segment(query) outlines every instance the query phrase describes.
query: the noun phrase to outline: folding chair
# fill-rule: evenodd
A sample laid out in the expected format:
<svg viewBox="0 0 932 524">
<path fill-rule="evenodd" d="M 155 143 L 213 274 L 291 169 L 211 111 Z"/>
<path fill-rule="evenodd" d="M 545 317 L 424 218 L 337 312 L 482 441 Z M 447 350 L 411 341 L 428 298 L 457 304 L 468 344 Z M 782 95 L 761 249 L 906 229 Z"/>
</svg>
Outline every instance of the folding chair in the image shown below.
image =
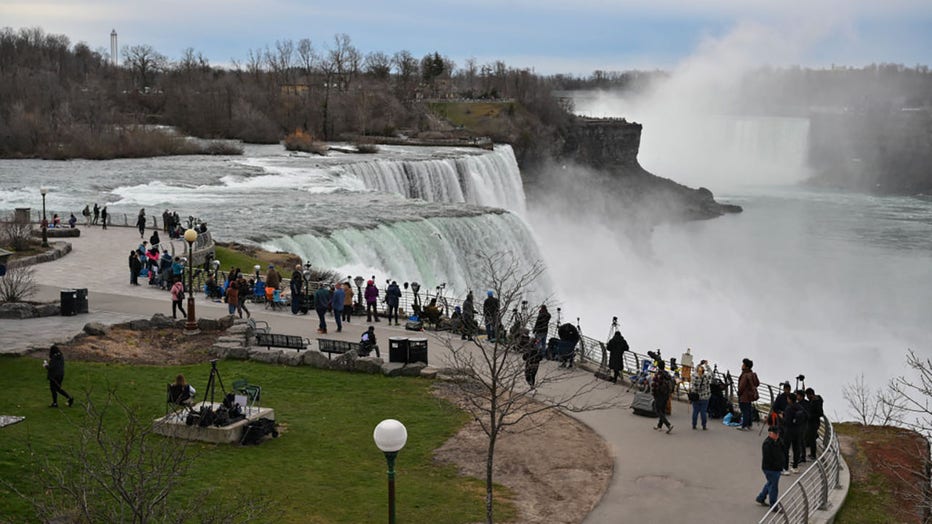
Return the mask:
<svg viewBox="0 0 932 524">
<path fill-rule="evenodd" d="M 238 379 L 233 382 L 233 391 L 235 395 L 245 397 L 245 402 L 243 406 L 247 411 L 254 408 L 258 409 L 260 407 L 261 395 L 261 387 L 253 384 L 249 384 L 247 379 Z"/>
</svg>

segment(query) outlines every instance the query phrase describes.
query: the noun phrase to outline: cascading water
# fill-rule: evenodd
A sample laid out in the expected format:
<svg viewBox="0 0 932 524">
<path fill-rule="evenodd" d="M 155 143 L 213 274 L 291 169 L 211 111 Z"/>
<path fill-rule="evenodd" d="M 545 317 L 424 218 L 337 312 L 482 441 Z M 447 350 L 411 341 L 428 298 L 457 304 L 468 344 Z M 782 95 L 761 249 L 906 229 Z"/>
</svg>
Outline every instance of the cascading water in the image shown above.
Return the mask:
<svg viewBox="0 0 932 524">
<path fill-rule="evenodd" d="M 494 212 L 471 217 L 436 217 L 422 220 L 391 222 L 373 228 L 337 230 L 326 236 L 306 234 L 278 238 L 263 244 L 263 248 L 293 252 L 317 266 L 334 269 L 345 274 L 375 274 L 400 281 L 418 280 L 429 288 L 446 282 L 448 291 L 461 298 L 469 288 L 477 289 L 489 283 L 479 256 L 506 253 L 519 264 L 519 272 L 528 271 L 534 263 L 542 260 L 537 246 L 523 221 L 511 213 Z M 545 275 L 534 282 L 528 292 L 528 299 L 545 300 L 551 293 L 551 283 Z"/>
<path fill-rule="evenodd" d="M 411 160 L 378 159 L 370 162 L 358 162 L 340 165 L 340 169 L 358 178 L 367 189 L 383 192 L 397 193 L 406 197 L 438 202 L 461 202 L 501 208 L 523 215 L 525 211 L 525 199 L 519 170 L 511 146 L 497 146 L 493 152 L 478 155 L 474 154 L 439 159 Z"/>
</svg>

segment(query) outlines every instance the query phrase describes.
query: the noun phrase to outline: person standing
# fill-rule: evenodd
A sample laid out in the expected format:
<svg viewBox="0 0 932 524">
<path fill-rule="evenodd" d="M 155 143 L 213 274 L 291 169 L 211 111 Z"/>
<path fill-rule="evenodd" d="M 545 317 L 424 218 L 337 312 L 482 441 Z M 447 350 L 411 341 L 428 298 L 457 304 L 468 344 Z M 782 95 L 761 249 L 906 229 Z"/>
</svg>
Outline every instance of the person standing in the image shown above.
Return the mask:
<svg viewBox="0 0 932 524">
<path fill-rule="evenodd" d="M 54 344 L 50 347 L 48 360 L 43 364 L 47 370 L 47 378 L 49 382 L 50 390 L 52 398 L 52 402 L 49 407 L 58 407 L 57 399 L 59 393 L 67 399 L 67 406 L 73 406 L 74 398 L 65 391 L 62 387 L 64 376 L 64 360 L 63 355 L 57 345 Z"/>
<path fill-rule="evenodd" d="M 107 229 L 107 223 L 109 216 L 108 210 L 106 205 L 105 204 L 101 210 L 100 214 L 102 222 L 102 229 Z"/>
<path fill-rule="evenodd" d="M 543 354 L 546 346 L 546 342 L 549 331 L 549 327 L 551 316 L 546 306 L 547 305 L 541 305 L 533 328 L 533 332 L 535 339 L 535 344 L 539 352 Z"/>
<path fill-rule="evenodd" d="M 667 402 L 673 390 L 673 378 L 665 371 L 665 364 L 662 360 L 657 363 L 657 370 L 653 377 L 651 384 L 651 392 L 654 398 L 654 403 L 655 411 L 658 417 L 658 422 L 654 429 L 659 430 L 665 425 L 667 429 L 666 433 L 670 433 L 673 427 L 666 416 L 666 408 Z"/>
<path fill-rule="evenodd" d="M 374 322 L 379 322 L 377 307 L 379 293 L 378 289 L 375 285 L 373 280 L 369 279 L 363 294 L 366 302 L 366 306 L 367 322 L 372 322 L 374 317 Z"/>
<path fill-rule="evenodd" d="M 750 430 L 752 426 L 752 403 L 758 399 L 758 394 L 757 389 L 760 383 L 755 372 L 752 371 L 753 365 L 753 361 L 745 357 L 742 362 L 742 371 L 738 380 L 738 390 L 739 404 L 741 411 L 741 425 L 737 429 L 744 431 Z"/>
<path fill-rule="evenodd" d="M 100 208 L 96 202 L 94 203 L 93 212 L 93 220 L 92 224 L 97 225 L 99 220 L 100 212 Z"/>
<path fill-rule="evenodd" d="M 244 278 L 237 267 L 237 276 L 235 282 L 235 286 L 238 290 L 237 312 L 241 319 L 244 311 L 246 314 L 246 318 L 249 319 L 251 315 L 246 305 L 247 300 L 249 296 L 253 291 L 253 286 Z M 235 287 L 232 283 L 230 287 Z"/>
<path fill-rule="evenodd" d="M 149 240 L 150 247 L 153 248 L 158 248 L 160 243 L 160 238 L 158 230 L 153 230 Z"/>
<path fill-rule="evenodd" d="M 331 295 L 326 285 L 321 285 L 316 291 L 314 295 L 315 309 L 319 318 L 319 326 L 317 332 L 319 334 L 327 334 L 326 315 L 331 302 Z"/>
<path fill-rule="evenodd" d="M 344 312 L 343 312 L 345 305 L 345 295 L 344 286 L 340 284 L 337 284 L 332 292 L 331 305 L 335 322 L 337 326 L 337 333 L 342 332 L 342 320 Z"/>
<path fill-rule="evenodd" d="M 782 450 L 778 440 L 779 438 L 779 428 L 772 426 L 768 430 L 768 435 L 762 445 L 762 470 L 765 477 L 766 481 L 761 491 L 755 500 L 762 505 L 773 507 L 778 498 L 779 491 L 778 489 L 780 477 L 785 464 Z M 769 504 L 765 501 L 769 495 Z"/>
<path fill-rule="evenodd" d="M 807 446 L 810 450 L 809 459 L 815 459 L 817 454 L 817 447 L 818 431 L 820 427 L 822 417 L 824 416 L 823 401 L 822 397 L 816 394 L 811 387 L 804 390 L 809 401 L 809 410 L 804 445 L 804 451 Z"/>
<path fill-rule="evenodd" d="M 486 299 L 483 304 L 483 315 L 488 342 L 495 342 L 497 335 L 499 320 L 500 301 L 494 295 L 493 290 L 488 290 Z"/>
<path fill-rule="evenodd" d="M 184 293 L 184 287 L 180 279 L 175 281 L 170 290 L 172 301 L 172 311 L 173 319 L 177 319 L 176 311 L 180 311 L 184 319 L 187 315 L 183 307 Z"/>
<path fill-rule="evenodd" d="M 293 315 L 297 315 L 301 310 L 304 301 L 303 286 L 304 283 L 302 271 L 301 273 L 302 267 L 299 263 L 295 268 L 291 276 L 290 282 L 291 300 L 291 310 Z"/>
<path fill-rule="evenodd" d="M 536 376 L 539 369 L 539 365 L 542 359 L 542 353 L 533 344 L 527 346 L 523 354 L 523 358 L 525 363 L 525 378 L 532 395 L 536 393 Z"/>
<path fill-rule="evenodd" d="M 353 301 L 354 293 L 352 287 L 348 281 L 343 283 L 343 288 L 345 296 L 344 300 L 343 313 L 343 320 L 350 324 L 350 322 L 354 306 Z"/>
<path fill-rule="evenodd" d="M 462 310 L 462 332 L 461 339 L 472 341 L 475 331 L 475 313 L 474 300 L 472 291 L 469 291 L 463 303 Z"/>
<path fill-rule="evenodd" d="M 396 281 L 392 281 L 386 291 L 386 298 L 385 298 L 388 308 L 388 321 L 390 325 L 394 317 L 395 326 L 399 325 L 398 314 L 400 299 L 402 295 L 401 290 Z"/>
<path fill-rule="evenodd" d="M 82 214 L 85 220 L 85 227 L 89 227 L 91 223 L 91 213 L 89 204 L 85 206 L 86 207 L 82 210 Z"/>
<path fill-rule="evenodd" d="M 239 287 L 234 281 L 234 284 L 229 286 L 225 294 L 225 299 L 227 303 L 229 315 L 233 315 L 238 312 L 240 318 L 242 318 L 242 311 L 239 307 Z"/>
<path fill-rule="evenodd" d="M 615 331 L 613 337 L 608 341 L 607 348 L 609 352 L 609 367 L 613 372 L 612 382 L 616 384 L 620 373 L 623 371 L 623 363 L 624 353 L 629 350 L 629 345 L 619 331 Z"/>
<path fill-rule="evenodd" d="M 697 429 L 697 419 L 701 414 L 701 420 L 702 430 L 707 430 L 707 415 L 709 400 L 711 396 L 711 380 L 705 371 L 705 365 L 701 364 L 696 368 L 696 372 L 690 383 L 689 395 L 692 406 L 692 429 Z"/>
<path fill-rule="evenodd" d="M 266 298 L 273 310 L 276 310 L 278 306 L 275 301 L 274 298 L 275 291 L 280 289 L 281 281 L 281 277 L 275 268 L 274 264 L 269 264 L 266 279 Z"/>
<path fill-rule="evenodd" d="M 138 277 L 141 271 L 142 267 L 142 263 L 141 263 L 137 252 L 134 250 L 130 252 L 128 261 L 130 273 L 130 281 L 131 285 L 138 286 Z"/>
<path fill-rule="evenodd" d="M 137 216 L 137 220 L 136 225 L 138 230 L 140 234 L 140 239 L 144 238 L 144 234 L 146 225 L 146 219 L 145 210 L 146 209 L 142 208 Z"/>
<path fill-rule="evenodd" d="M 784 437 L 786 440 L 786 451 L 784 454 L 788 456 L 790 449 L 792 452 L 792 466 L 789 471 L 795 474 L 798 473 L 798 465 L 804 459 L 803 437 L 807 423 L 806 411 L 802 404 L 798 402 L 795 394 L 788 397 L 789 404 L 784 414 Z"/>
</svg>

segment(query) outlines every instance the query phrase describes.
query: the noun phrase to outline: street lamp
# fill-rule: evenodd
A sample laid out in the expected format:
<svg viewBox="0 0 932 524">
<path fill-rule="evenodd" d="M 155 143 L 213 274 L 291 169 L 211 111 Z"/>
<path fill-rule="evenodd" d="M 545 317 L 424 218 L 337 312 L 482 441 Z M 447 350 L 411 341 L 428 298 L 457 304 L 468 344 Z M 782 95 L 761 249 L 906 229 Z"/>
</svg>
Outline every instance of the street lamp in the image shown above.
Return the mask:
<svg viewBox="0 0 932 524">
<path fill-rule="evenodd" d="M 259 282 L 260 280 L 260 272 L 261 266 L 257 264 L 256 266 L 255 264 L 253 269 L 254 269 L 256 277 L 256 282 Z"/>
<path fill-rule="evenodd" d="M 198 236 L 197 232 L 193 229 L 187 229 L 184 234 L 184 239 L 188 244 L 188 278 L 187 321 L 185 325 L 185 334 L 193 335 L 199 333 L 198 329 L 195 312 L 193 280 L 193 245 Z"/>
<path fill-rule="evenodd" d="M 46 196 L 48 192 L 48 188 L 44 186 L 40 186 L 40 192 L 42 196 L 42 220 L 41 224 L 42 236 L 42 247 L 49 248 L 47 233 L 48 224 L 46 216 Z"/>
<path fill-rule="evenodd" d="M 373 438 L 377 446 L 385 455 L 387 461 L 388 469 L 389 524 L 395 524 L 395 490 L 394 483 L 395 473 L 394 468 L 395 460 L 399 451 L 404 447 L 407 439 L 407 432 L 405 426 L 400 422 L 394 419 L 386 419 L 379 423 L 376 427 L 373 433 Z"/>
</svg>

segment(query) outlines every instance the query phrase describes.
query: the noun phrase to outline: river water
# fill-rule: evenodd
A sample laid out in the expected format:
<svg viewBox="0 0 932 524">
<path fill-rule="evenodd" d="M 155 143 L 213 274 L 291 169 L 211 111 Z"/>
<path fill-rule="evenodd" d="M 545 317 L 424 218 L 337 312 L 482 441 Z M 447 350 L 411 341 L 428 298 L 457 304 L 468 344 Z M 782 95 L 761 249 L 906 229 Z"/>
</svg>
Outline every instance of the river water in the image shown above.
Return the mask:
<svg viewBox="0 0 932 524">
<path fill-rule="evenodd" d="M 289 154 L 278 146 L 247 146 L 243 157 L 172 157 L 134 160 L 54 162 L 31 160 L 0 160 L 0 213 L 19 207 L 41 208 L 38 186 L 48 185 L 48 212 L 78 213 L 86 203 L 107 203 L 119 221 L 125 213 L 131 224 L 141 206 L 152 216 L 168 209 L 205 218 L 221 240 L 241 240 L 290 251 L 344 274 L 374 274 L 403 281 L 419 280 L 430 289 L 445 281 L 449 292 L 462 298 L 466 289 L 484 290 L 474 254 L 505 252 L 528 263 L 542 258 L 549 270 L 537 287 L 541 297 L 555 293 L 563 319 L 579 320 L 585 335 L 606 338 L 612 316 L 620 317 L 622 330 L 635 350 L 661 349 L 665 356 L 679 356 L 689 346 L 696 358 L 706 358 L 735 373 L 743 357 L 752 358 L 762 379 L 774 383 L 805 373 L 808 384 L 825 393 L 829 413 L 848 414 L 840 390 L 860 372 L 875 384 L 902 372 L 906 349 L 931 357 L 929 313 L 932 309 L 932 201 L 920 198 L 868 196 L 802 188 L 792 183 L 801 176 L 798 158 L 791 159 L 793 173 L 770 184 L 710 185 L 720 200 L 743 205 L 745 212 L 712 220 L 656 227 L 646 246 L 618 234 L 619 224 L 596 217 L 568 220 L 539 203 L 526 202 L 511 148 L 503 145 L 491 153 L 474 149 L 385 147 L 375 157 L 337 153 L 327 158 Z M 646 128 L 644 158 L 663 158 Z M 674 162 L 661 167 L 675 180 L 679 169 L 693 177 L 694 171 Z M 789 134 L 805 132 L 805 124 L 778 122 Z M 739 133 L 761 134 L 745 121 Z M 798 149 L 799 137 L 789 137 L 786 148 Z"/>
</svg>

